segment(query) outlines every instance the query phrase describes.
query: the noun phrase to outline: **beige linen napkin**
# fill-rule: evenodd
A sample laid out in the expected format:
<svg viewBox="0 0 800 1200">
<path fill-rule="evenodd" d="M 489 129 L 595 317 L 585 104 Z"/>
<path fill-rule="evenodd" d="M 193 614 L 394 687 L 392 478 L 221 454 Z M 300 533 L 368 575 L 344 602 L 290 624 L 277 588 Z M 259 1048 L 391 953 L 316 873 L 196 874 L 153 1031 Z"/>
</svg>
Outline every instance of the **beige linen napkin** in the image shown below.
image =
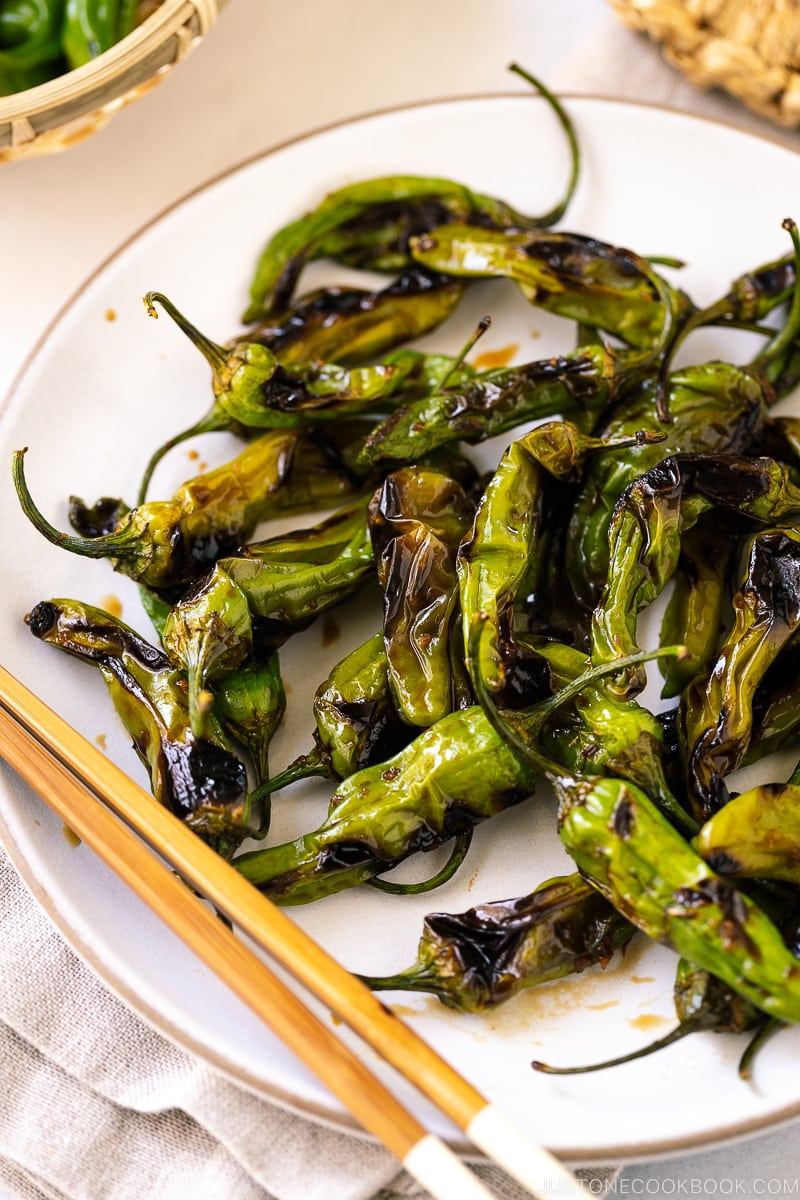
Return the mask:
<svg viewBox="0 0 800 1200">
<path fill-rule="evenodd" d="M 334 1132 L 267 1103 L 178 1048 L 128 1010 L 68 948 L 26 888 L 6 856 L 0 851 L 0 1184 L 13 1198 L 62 1200 L 262 1200 L 410 1200 L 422 1195 L 388 1153 L 365 1139 Z M 499 1170 L 479 1166 L 478 1170 L 502 1200 L 525 1200 L 525 1194 Z M 601 1194 L 610 1171 L 587 1172 L 593 1195 Z"/>
</svg>

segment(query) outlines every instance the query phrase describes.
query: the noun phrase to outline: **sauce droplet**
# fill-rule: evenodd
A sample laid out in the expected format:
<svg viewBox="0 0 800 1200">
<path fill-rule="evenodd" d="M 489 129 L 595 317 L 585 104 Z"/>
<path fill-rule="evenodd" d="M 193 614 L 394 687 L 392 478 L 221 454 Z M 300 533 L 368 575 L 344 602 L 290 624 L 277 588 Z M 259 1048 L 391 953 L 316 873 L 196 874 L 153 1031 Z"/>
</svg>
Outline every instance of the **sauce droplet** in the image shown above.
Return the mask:
<svg viewBox="0 0 800 1200">
<path fill-rule="evenodd" d="M 520 346 L 516 343 L 512 343 L 507 346 L 485 351 L 476 357 L 472 365 L 478 370 L 486 370 L 510 365 Z"/>
<path fill-rule="evenodd" d="M 115 321 L 117 317 L 116 309 L 111 308 L 107 308 L 104 315 L 107 322 L 111 322 Z"/>
<path fill-rule="evenodd" d="M 119 618 L 122 614 L 123 608 L 121 601 L 115 594 L 109 594 L 101 600 L 101 607 L 112 616 Z"/>
</svg>

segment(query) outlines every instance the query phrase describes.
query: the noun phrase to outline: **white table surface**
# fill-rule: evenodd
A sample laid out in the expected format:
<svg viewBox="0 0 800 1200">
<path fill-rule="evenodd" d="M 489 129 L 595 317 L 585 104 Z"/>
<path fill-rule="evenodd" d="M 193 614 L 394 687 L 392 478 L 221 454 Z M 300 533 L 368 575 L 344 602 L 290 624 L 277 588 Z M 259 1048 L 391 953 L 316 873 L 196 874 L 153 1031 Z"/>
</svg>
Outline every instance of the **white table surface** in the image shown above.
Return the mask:
<svg viewBox="0 0 800 1200">
<path fill-rule="evenodd" d="M 609 11 L 603 0 L 408 0 L 391 4 L 384 0 L 231 0 L 211 34 L 162 85 L 122 112 L 101 132 L 64 154 L 0 165 L 0 279 L 0 396 L 4 393 L 45 327 L 83 279 L 144 222 L 207 178 L 261 150 L 338 119 L 410 101 L 523 87 L 504 69 L 514 59 L 557 86 L 562 68 L 591 45 L 594 34 L 609 26 Z M 665 1162 L 626 1167 L 611 1195 L 796 1195 L 800 1160 L 796 1124 L 742 1144 Z M 647 72 L 638 70 L 639 97 L 648 99 Z M 631 87 L 606 87 L 607 94 L 630 94 Z M 692 106 L 692 95 L 678 86 L 684 107 Z M 592 78 L 603 78 L 600 66 L 585 75 L 591 89 Z"/>
</svg>

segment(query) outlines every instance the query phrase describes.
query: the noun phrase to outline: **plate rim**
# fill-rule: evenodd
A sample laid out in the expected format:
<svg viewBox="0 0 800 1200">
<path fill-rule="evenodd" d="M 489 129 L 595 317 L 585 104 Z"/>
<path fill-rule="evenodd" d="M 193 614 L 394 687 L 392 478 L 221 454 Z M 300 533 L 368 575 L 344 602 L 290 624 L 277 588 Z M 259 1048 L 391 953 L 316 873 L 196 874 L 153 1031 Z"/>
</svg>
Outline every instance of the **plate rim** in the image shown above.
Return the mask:
<svg viewBox="0 0 800 1200">
<path fill-rule="evenodd" d="M 153 1007 L 145 997 L 136 994 L 109 963 L 105 963 L 70 922 L 33 869 L 11 831 L 0 804 L 0 843 L 28 892 L 80 960 L 137 1016 L 174 1044 L 219 1072 L 223 1077 L 287 1111 L 333 1130 L 374 1143 L 347 1111 L 334 1104 L 328 1109 L 308 1099 L 299 1102 L 280 1087 L 248 1073 L 244 1066 L 227 1062 L 224 1055 L 198 1040 Z M 48 320 L 18 366 L 0 402 L 0 421 L 66 314 L 117 259 L 152 229 L 199 195 L 283 151 L 347 127 L 419 110 L 501 100 L 545 103 L 543 96 L 517 89 L 441 96 L 369 109 L 316 126 L 249 154 L 201 181 L 173 199 L 121 241 L 84 277 Z M 800 1117 L 800 1095 L 797 1100 L 765 1114 L 734 1122 L 716 1133 L 660 1138 L 615 1146 L 609 1156 L 583 1146 L 558 1149 L 559 1157 L 569 1164 L 602 1166 L 670 1159 L 694 1151 L 705 1151 L 775 1131 Z M 791 155 L 793 150 L 776 135 L 742 128 L 730 120 L 642 100 L 605 94 L 557 90 L 559 101 L 606 105 L 624 110 L 644 110 L 729 131 L 739 137 L 772 146 Z M 473 1144 L 455 1135 L 446 1140 L 465 1160 L 486 1161 Z"/>
</svg>

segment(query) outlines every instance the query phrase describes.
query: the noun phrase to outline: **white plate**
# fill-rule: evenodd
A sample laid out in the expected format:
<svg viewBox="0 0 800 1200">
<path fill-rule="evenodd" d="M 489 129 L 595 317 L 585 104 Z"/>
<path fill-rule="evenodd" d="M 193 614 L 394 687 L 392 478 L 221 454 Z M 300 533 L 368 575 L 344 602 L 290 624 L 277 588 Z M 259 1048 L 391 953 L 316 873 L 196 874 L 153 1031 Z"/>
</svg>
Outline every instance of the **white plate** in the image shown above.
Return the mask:
<svg viewBox="0 0 800 1200">
<path fill-rule="evenodd" d="M 348 180 L 387 173 L 414 172 L 453 176 L 533 212 L 546 210 L 560 193 L 568 166 L 562 135 L 544 103 L 523 94 L 424 105 L 359 119 L 291 143 L 212 182 L 149 224 L 92 277 L 48 331 L 5 405 L 0 424 L 3 463 L 24 444 L 32 494 L 55 523 L 66 528 L 66 497 L 132 496 L 149 449 L 204 411 L 210 401 L 206 363 L 167 319 L 148 321 L 140 299 L 148 289 L 162 289 L 209 335 L 221 341 L 236 332 L 256 256 L 269 233 Z M 536 1075 L 528 1065 L 534 1056 L 562 1064 L 585 1062 L 640 1046 L 673 1025 L 671 952 L 641 945 L 611 967 L 524 994 L 489 1016 L 454 1015 L 432 999 L 396 995 L 397 1009 L 486 1093 L 552 1149 L 574 1161 L 650 1157 L 758 1131 L 800 1113 L 800 1090 L 792 1056 L 800 1047 L 800 1031 L 780 1034 L 761 1052 L 752 1083 L 741 1083 L 734 1070 L 743 1042 L 726 1036 L 697 1035 L 649 1059 L 605 1073 L 558 1079 Z M 680 279 L 699 301 L 713 300 L 738 273 L 787 252 L 781 221 L 800 199 L 800 158 L 777 146 L 701 120 L 640 106 L 582 98 L 568 101 L 584 148 L 581 184 L 563 226 L 654 254 L 676 255 L 688 261 Z M 0 780 L 0 815 L 7 848 L 24 878 L 76 949 L 135 1009 L 164 1032 L 261 1094 L 346 1129 L 351 1118 L 83 847 L 74 847 L 50 812 L 6 772 Z M 410 965 L 426 911 L 460 911 L 480 901 L 520 895 L 569 864 L 554 834 L 552 807 L 544 795 L 482 826 L 467 865 L 448 886 L 428 896 L 397 898 L 362 889 L 291 912 L 351 969 L 380 975 Z M 139 778 L 143 778 L 98 677 L 90 668 L 32 640 L 22 617 L 40 599 L 72 595 L 96 604 L 117 597 L 127 621 L 149 632 L 133 587 L 106 564 L 79 559 L 46 544 L 21 517 L 6 470 L 2 480 L 0 639 L 4 664 Z M 455 317 L 421 344 L 452 350 L 460 346 L 482 312 L 491 312 L 495 322 L 482 350 L 516 345 L 519 361 L 571 347 L 572 327 L 524 306 L 512 286 L 496 283 L 477 290 Z M 288 646 L 283 659 L 290 687 L 288 723 L 275 742 L 274 769 L 310 745 L 310 697 L 326 666 L 373 629 L 371 613 L 338 616 L 342 637 L 325 651 L 318 626 Z M 157 474 L 152 495 L 167 495 L 202 462 L 222 461 L 234 447 L 225 436 L 214 435 L 175 450 Z M 284 840 L 322 820 L 328 788 L 310 787 L 276 801 L 273 838 Z M 712 333 L 695 341 L 695 356 L 727 353 L 730 343 Z M 456 1133 L 404 1087 L 403 1096 L 458 1146 Z M 749 357 L 740 335 L 730 352 Z"/>
</svg>

